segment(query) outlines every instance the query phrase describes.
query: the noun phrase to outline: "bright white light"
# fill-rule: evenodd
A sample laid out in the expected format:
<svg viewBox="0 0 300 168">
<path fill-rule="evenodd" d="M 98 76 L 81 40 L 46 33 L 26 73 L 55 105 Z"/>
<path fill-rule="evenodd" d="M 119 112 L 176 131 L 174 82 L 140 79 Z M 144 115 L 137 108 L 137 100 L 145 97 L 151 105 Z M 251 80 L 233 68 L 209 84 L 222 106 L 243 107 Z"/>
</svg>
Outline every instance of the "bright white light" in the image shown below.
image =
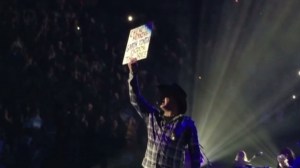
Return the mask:
<svg viewBox="0 0 300 168">
<path fill-rule="evenodd" d="M 276 122 L 272 122 L 273 115 L 280 116 L 283 121 L 288 121 L 290 117 L 283 117 L 277 114 L 283 111 L 293 102 L 298 100 L 298 93 L 290 93 L 290 91 L 295 89 L 298 85 L 300 74 L 300 65 L 291 74 L 294 78 L 288 82 L 273 83 L 282 77 L 286 80 L 286 74 L 281 73 L 281 68 L 275 69 L 275 67 L 288 67 L 291 60 L 297 62 L 298 57 L 293 54 L 289 54 L 290 50 L 295 50 L 293 46 L 297 46 L 297 41 L 290 41 L 286 44 L 287 48 L 281 53 L 274 52 L 272 47 L 263 44 L 270 41 L 282 46 L 287 41 L 279 41 L 275 38 L 270 39 L 271 36 L 277 37 L 279 33 L 281 36 L 292 35 L 299 32 L 299 24 L 290 23 L 288 31 L 278 25 L 285 23 L 287 17 L 296 14 L 296 7 L 293 11 L 290 7 L 297 4 L 292 1 L 280 1 L 280 5 L 273 5 L 269 1 L 263 4 L 259 3 L 249 3 L 243 0 L 234 0 L 225 2 L 222 11 L 226 11 L 220 18 L 220 26 L 216 29 L 219 33 L 214 36 L 208 37 L 208 41 L 219 41 L 213 45 L 207 42 L 208 47 L 214 48 L 214 52 L 206 52 L 208 49 L 201 47 L 197 48 L 197 55 L 203 54 L 204 57 L 196 57 L 194 61 L 196 65 L 206 65 L 204 66 L 195 66 L 194 74 L 197 80 L 190 80 L 193 87 L 191 91 L 193 99 L 191 115 L 195 118 L 199 132 L 200 142 L 207 150 L 206 154 L 211 161 L 216 161 L 232 163 L 235 153 L 242 149 L 250 150 L 250 153 L 257 150 L 264 151 L 263 165 L 267 164 L 271 167 L 275 167 L 274 160 L 274 154 L 278 153 L 278 142 L 274 139 L 272 134 L 284 136 L 287 130 L 282 129 Z M 250 31 L 249 34 L 242 26 L 247 22 L 252 23 L 265 30 L 263 34 L 261 31 Z M 265 24 L 269 18 L 268 13 L 274 10 L 281 10 L 283 13 L 271 15 L 281 19 L 275 19 Z M 203 76 L 204 83 L 198 86 L 200 73 L 204 71 L 208 78 Z M 250 9 L 252 5 L 255 6 L 255 15 L 250 15 L 246 11 Z M 257 63 L 261 63 L 265 67 L 254 70 L 251 69 L 259 66 Z M 191 70 L 188 68 L 179 75 L 184 75 Z M 257 37 L 263 37 L 267 40 L 257 41 Z M 235 7 L 238 7 L 240 12 L 236 12 Z M 262 56 L 268 61 L 261 61 Z M 253 19 L 253 22 L 249 22 L 247 18 Z M 290 57 L 282 57 L 283 53 Z M 274 93 L 274 86 L 278 87 Z M 264 127 L 263 124 L 268 124 L 268 127 Z M 258 82 L 252 87 L 254 81 Z M 239 19 L 236 21 L 237 13 Z M 284 61 L 277 61 L 280 59 L 284 59 Z M 233 62 L 232 59 L 239 59 Z M 232 37 L 229 41 L 227 37 Z M 242 39 L 243 44 L 239 43 Z M 262 94 L 260 94 L 265 92 L 269 94 Z M 260 159 L 254 161 L 260 162 Z M 269 70 L 273 70 L 272 74 Z"/>
<path fill-rule="evenodd" d="M 130 14 L 127 19 L 128 19 L 129 22 L 133 21 L 133 18 Z"/>
<path fill-rule="evenodd" d="M 80 28 L 81 27 L 77 26 L 77 30 L 80 30 Z"/>
<path fill-rule="evenodd" d="M 203 78 L 200 76 L 198 76 L 198 79 L 201 80 Z"/>
</svg>

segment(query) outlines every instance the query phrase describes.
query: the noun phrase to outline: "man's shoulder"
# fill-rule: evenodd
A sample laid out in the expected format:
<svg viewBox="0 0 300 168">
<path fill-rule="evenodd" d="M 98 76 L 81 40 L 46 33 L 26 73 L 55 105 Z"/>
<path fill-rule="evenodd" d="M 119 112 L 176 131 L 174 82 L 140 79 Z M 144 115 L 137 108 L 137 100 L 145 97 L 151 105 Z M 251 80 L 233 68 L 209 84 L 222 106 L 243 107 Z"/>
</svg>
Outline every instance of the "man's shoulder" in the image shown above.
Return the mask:
<svg viewBox="0 0 300 168">
<path fill-rule="evenodd" d="M 194 122 L 195 123 L 193 119 L 192 118 L 192 117 L 184 115 L 182 118 L 182 123 L 187 126 L 194 126 Z"/>
<path fill-rule="evenodd" d="M 183 115 L 183 120 L 186 121 L 190 122 L 194 122 L 194 121 L 191 116 Z"/>
</svg>

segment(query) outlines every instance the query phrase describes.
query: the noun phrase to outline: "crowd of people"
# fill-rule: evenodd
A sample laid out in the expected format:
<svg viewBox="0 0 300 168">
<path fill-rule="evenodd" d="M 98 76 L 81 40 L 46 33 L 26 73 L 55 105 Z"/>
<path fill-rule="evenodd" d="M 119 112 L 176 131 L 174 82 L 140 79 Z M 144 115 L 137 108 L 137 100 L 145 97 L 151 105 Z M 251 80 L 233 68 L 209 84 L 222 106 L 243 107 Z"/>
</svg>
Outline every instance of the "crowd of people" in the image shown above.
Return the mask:
<svg viewBox="0 0 300 168">
<path fill-rule="evenodd" d="M 127 81 L 127 70 L 121 63 L 130 26 L 122 22 L 117 11 L 113 11 L 114 15 L 109 16 L 111 8 L 105 6 L 96 0 L 77 0 L 69 1 L 63 0 L 51 1 L 43 0 L 39 1 L 29 0 L 22 1 L 15 0 L 11 1 L 0 2 L 0 30 L 1 34 L 0 63 L 0 115 L 0 168 L 29 168 L 65 167 L 80 168 L 97 166 L 102 167 L 112 167 L 111 163 L 115 163 L 114 167 L 140 167 L 141 158 L 143 154 L 136 154 L 135 162 L 131 162 L 130 158 L 125 158 L 127 166 L 114 160 L 123 152 L 143 152 L 146 139 L 144 135 L 146 131 L 139 126 L 143 124 L 136 115 L 129 103 Z M 171 57 L 160 57 L 160 62 L 156 64 L 157 67 L 168 62 L 171 67 L 181 62 L 175 53 L 170 53 Z M 145 71 L 141 84 L 151 81 L 155 81 L 155 76 L 150 75 Z M 171 51 L 166 44 L 158 52 L 164 55 Z M 176 78 L 176 72 L 172 76 Z M 151 69 L 156 70 L 154 65 Z"/>
<path fill-rule="evenodd" d="M 277 165 L 276 163 L 276 168 L 299 168 L 300 166 L 300 157 L 296 157 L 295 153 L 294 152 L 291 148 L 287 147 L 285 147 L 279 151 L 279 153 L 277 156 L 277 158 L 274 158 L 274 163 L 276 159 Z M 234 162 L 234 168 L 270 168 L 269 166 L 265 166 L 261 167 L 262 166 L 256 166 L 252 165 L 251 161 L 257 156 L 255 155 L 250 159 L 249 160 L 247 154 L 244 150 L 240 150 L 236 155 Z M 256 155 L 262 155 L 263 153 L 261 152 Z"/>
</svg>

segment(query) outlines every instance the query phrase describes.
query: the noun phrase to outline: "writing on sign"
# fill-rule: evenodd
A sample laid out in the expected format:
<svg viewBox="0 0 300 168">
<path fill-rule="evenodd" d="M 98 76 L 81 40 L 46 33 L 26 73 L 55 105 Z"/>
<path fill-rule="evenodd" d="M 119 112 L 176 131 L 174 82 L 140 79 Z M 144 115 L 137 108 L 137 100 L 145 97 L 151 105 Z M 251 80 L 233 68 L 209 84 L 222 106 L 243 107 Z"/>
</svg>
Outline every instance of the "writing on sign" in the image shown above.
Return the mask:
<svg viewBox="0 0 300 168">
<path fill-rule="evenodd" d="M 123 60 L 123 65 L 128 63 L 133 59 L 139 60 L 147 58 L 147 55 L 149 47 L 152 30 L 152 24 L 146 24 L 133 29 L 132 28 L 129 34 L 129 38 L 128 39 L 126 48 Z"/>
</svg>

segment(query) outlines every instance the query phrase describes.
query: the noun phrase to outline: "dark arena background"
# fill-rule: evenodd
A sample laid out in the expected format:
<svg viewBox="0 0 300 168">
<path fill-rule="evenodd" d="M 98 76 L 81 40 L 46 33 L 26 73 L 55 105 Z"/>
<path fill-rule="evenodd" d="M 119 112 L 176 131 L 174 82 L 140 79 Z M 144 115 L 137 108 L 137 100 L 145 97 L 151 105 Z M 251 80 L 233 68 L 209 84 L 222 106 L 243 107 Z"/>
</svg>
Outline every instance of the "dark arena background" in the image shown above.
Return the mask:
<svg viewBox="0 0 300 168">
<path fill-rule="evenodd" d="M 152 21 L 154 25 L 147 59 L 139 61 L 141 89 L 150 102 L 155 103 L 154 87 L 159 83 L 177 82 L 187 91 L 189 105 L 187 114 L 195 120 L 203 151 L 214 168 L 231 168 L 237 152 L 244 149 L 249 158 L 256 156 L 252 161 L 252 165 L 258 167 L 276 167 L 277 162 L 276 158 L 282 148 L 289 147 L 300 157 L 300 0 L 155 0 L 149 1 L 127 0 L 1 0 L 0 5 L 0 150 L 0 168 L 141 168 L 146 142 L 146 132 L 145 125 L 130 105 L 127 86 L 128 70 L 122 62 L 130 29 Z M 208 167 L 206 159 L 202 167 Z"/>
</svg>

